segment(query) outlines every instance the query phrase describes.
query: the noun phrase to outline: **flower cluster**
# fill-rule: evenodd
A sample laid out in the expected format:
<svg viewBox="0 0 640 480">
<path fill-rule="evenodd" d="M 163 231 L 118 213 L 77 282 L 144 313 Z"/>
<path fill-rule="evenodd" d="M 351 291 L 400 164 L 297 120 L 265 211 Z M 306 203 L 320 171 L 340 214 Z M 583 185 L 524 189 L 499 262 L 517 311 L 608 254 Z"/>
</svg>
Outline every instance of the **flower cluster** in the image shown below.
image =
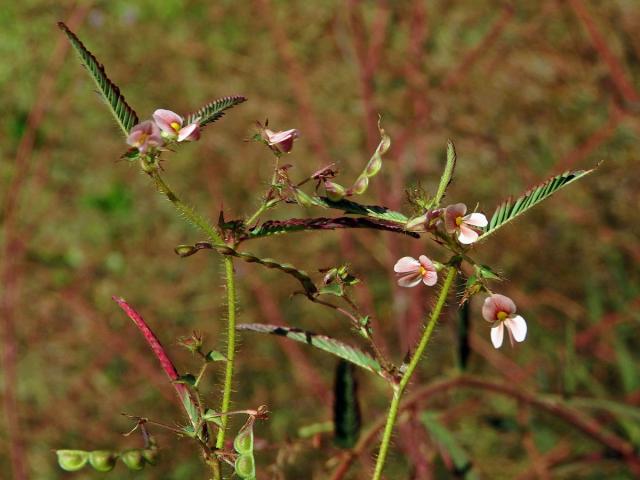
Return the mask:
<svg viewBox="0 0 640 480">
<path fill-rule="evenodd" d="M 153 120 L 144 121 L 134 126 L 129 133 L 127 140 L 127 144 L 138 149 L 139 152 L 143 154 L 161 147 L 169 142 L 197 141 L 200 137 L 200 126 L 197 121 L 184 125 L 185 121 L 181 116 L 172 111 L 164 109 L 158 109 L 152 114 Z"/>
<path fill-rule="evenodd" d="M 432 209 L 423 215 L 408 222 L 405 228 L 411 231 L 419 231 L 440 232 L 440 236 L 446 232 L 447 236 L 452 236 L 463 246 L 472 244 L 478 240 L 480 235 L 480 229 L 487 226 L 488 222 L 484 214 L 476 212 L 468 214 L 466 204 L 458 203 L 442 208 Z M 511 343 L 521 342 L 525 339 L 527 331 L 527 324 L 523 317 L 516 314 L 516 305 L 511 299 L 503 295 L 491 293 L 484 303 L 482 313 L 484 319 L 492 324 L 491 333 L 491 339 L 495 348 L 499 348 L 503 343 L 505 327 Z M 400 258 L 393 267 L 398 278 L 397 282 L 400 287 L 414 287 L 422 283 L 430 287 L 437 283 L 438 272 L 443 266 L 424 255 L 420 255 L 418 259 L 408 256 Z"/>
</svg>

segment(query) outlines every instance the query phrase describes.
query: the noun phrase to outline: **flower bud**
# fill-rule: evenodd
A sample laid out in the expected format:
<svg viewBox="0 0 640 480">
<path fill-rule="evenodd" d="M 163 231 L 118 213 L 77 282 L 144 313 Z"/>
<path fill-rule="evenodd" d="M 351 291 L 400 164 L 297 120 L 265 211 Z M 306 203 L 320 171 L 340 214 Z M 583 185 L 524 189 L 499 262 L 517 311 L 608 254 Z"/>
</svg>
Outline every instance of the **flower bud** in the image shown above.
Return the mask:
<svg viewBox="0 0 640 480">
<path fill-rule="evenodd" d="M 85 466 L 89 459 L 89 453 L 85 451 L 79 450 L 57 450 L 56 452 L 58 459 L 58 464 L 63 470 L 72 472 L 77 471 L 81 469 Z"/>
<path fill-rule="evenodd" d="M 145 463 L 145 458 L 144 458 L 141 450 L 136 449 L 124 451 L 121 455 L 121 459 L 124 464 L 131 470 L 136 471 L 143 470 Z"/>
<path fill-rule="evenodd" d="M 253 455 L 251 454 L 246 455 L 242 454 L 237 457 L 235 464 L 235 472 L 240 478 L 245 479 L 250 479 L 255 477 L 255 461 Z"/>
<path fill-rule="evenodd" d="M 420 216 L 409 220 L 405 226 L 405 230 L 412 231 L 423 232 L 426 228 L 425 223 L 427 219 L 427 213 Z"/>
<path fill-rule="evenodd" d="M 117 456 L 115 452 L 107 450 L 97 450 L 89 453 L 89 462 L 92 467 L 97 471 L 102 472 L 108 472 L 112 470 L 116 464 Z"/>
</svg>

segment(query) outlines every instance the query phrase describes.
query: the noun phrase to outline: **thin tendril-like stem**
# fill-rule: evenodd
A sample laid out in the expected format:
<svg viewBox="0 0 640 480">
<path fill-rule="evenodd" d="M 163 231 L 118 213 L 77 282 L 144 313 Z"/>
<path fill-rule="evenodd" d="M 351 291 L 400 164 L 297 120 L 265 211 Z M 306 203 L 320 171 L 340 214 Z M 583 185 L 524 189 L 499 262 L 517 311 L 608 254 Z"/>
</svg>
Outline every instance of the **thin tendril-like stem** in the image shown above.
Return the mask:
<svg viewBox="0 0 640 480">
<path fill-rule="evenodd" d="M 389 409 L 382 439 L 372 480 L 380 480 L 386 460 L 394 427 L 398 414 L 402 396 L 421 358 L 430 339 L 457 273 L 457 268 L 452 265 L 449 269 L 435 306 L 432 311 L 419 343 L 399 383 L 394 389 L 393 397 Z"/>
<path fill-rule="evenodd" d="M 224 414 L 228 412 L 230 406 L 235 354 L 236 307 L 236 294 L 233 261 L 231 257 L 225 256 L 224 260 L 226 281 L 228 314 L 227 323 L 227 359 L 225 373 L 224 388 L 220 413 Z M 228 415 L 221 416 L 221 425 L 218 431 L 216 442 L 216 448 L 219 449 L 223 448 L 224 444 Z"/>
</svg>

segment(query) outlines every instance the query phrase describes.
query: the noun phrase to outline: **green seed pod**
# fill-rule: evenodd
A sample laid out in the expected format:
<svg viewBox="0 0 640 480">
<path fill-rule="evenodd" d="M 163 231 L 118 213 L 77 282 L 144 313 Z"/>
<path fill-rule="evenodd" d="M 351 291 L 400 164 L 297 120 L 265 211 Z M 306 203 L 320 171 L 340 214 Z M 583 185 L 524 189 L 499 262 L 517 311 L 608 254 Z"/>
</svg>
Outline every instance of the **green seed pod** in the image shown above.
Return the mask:
<svg viewBox="0 0 640 480">
<path fill-rule="evenodd" d="M 295 188 L 294 190 L 295 196 L 297 203 L 301 205 L 301 206 L 308 207 L 312 206 L 314 203 L 311 197 L 303 191 L 299 189 Z"/>
<path fill-rule="evenodd" d="M 79 450 L 57 450 L 56 452 L 58 459 L 58 464 L 63 470 L 72 472 L 77 471 L 81 469 L 85 466 L 89 459 L 89 453 L 85 451 Z"/>
<path fill-rule="evenodd" d="M 121 457 L 122 462 L 131 470 L 136 471 L 143 470 L 145 463 L 145 459 L 141 450 L 137 449 L 133 449 L 122 452 Z"/>
<path fill-rule="evenodd" d="M 253 429 L 251 425 L 250 427 L 239 432 L 239 434 L 235 437 L 234 442 L 234 448 L 238 453 L 243 454 L 253 454 L 253 444 L 254 442 Z"/>
<path fill-rule="evenodd" d="M 364 174 L 368 177 L 372 177 L 376 175 L 380 170 L 382 166 L 382 159 L 380 155 L 376 153 L 373 158 L 372 157 L 365 169 Z"/>
<path fill-rule="evenodd" d="M 176 254 L 182 257 L 187 257 L 197 252 L 197 248 L 191 245 L 178 245 L 174 250 Z"/>
<path fill-rule="evenodd" d="M 151 447 L 143 450 L 142 453 L 143 457 L 147 463 L 152 464 L 150 465 L 155 465 L 156 462 L 159 454 L 159 451 L 157 447 Z"/>
<path fill-rule="evenodd" d="M 368 178 L 366 175 L 362 175 L 356 180 L 354 184 L 349 190 L 351 193 L 359 195 L 364 193 L 367 190 L 369 182 Z"/>
<path fill-rule="evenodd" d="M 238 476 L 243 479 L 249 479 L 254 478 L 256 474 L 255 469 L 255 462 L 254 458 L 252 454 L 242 454 L 237 457 L 235 464 L 235 471 Z"/>
<path fill-rule="evenodd" d="M 346 189 L 339 184 L 327 180 L 323 182 L 328 198 L 333 201 L 338 201 L 344 198 L 346 194 Z"/>
<path fill-rule="evenodd" d="M 89 462 L 92 467 L 96 470 L 100 472 L 108 472 L 112 470 L 116 464 L 117 456 L 115 452 L 107 450 L 98 450 L 90 452 L 89 457 Z"/>
</svg>

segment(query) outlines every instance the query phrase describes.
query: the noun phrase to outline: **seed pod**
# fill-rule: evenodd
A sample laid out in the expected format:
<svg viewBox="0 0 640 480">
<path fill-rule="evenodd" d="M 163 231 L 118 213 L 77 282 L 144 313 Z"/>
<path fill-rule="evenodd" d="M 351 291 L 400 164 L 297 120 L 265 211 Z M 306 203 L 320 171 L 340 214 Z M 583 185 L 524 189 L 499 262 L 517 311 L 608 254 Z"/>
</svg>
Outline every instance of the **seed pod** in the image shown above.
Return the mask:
<svg viewBox="0 0 640 480">
<path fill-rule="evenodd" d="M 142 455 L 146 462 L 154 466 L 156 462 L 159 454 L 158 448 L 156 447 L 152 447 L 143 450 Z"/>
<path fill-rule="evenodd" d="M 59 465 L 63 470 L 72 472 L 80 470 L 85 466 L 89 459 L 89 453 L 81 450 L 56 450 Z"/>
<path fill-rule="evenodd" d="M 253 445 L 254 441 L 253 430 L 252 425 L 248 428 L 241 430 L 234 440 L 234 448 L 238 453 L 243 454 L 253 454 Z"/>
<path fill-rule="evenodd" d="M 98 450 L 90 452 L 89 457 L 89 462 L 92 467 L 97 471 L 102 472 L 108 472 L 112 470 L 116 464 L 117 456 L 115 452 L 107 450 Z"/>
<path fill-rule="evenodd" d="M 145 463 L 145 459 L 141 450 L 137 449 L 133 449 L 122 452 L 121 457 L 122 462 L 131 470 L 136 471 L 143 470 Z"/>
<path fill-rule="evenodd" d="M 176 254 L 182 257 L 187 257 L 192 255 L 196 253 L 198 249 L 195 247 L 191 245 L 178 245 L 174 250 Z"/>
<path fill-rule="evenodd" d="M 325 180 L 324 185 L 328 198 L 333 201 L 338 201 L 344 198 L 346 194 L 346 190 L 344 187 L 337 183 Z"/>
<path fill-rule="evenodd" d="M 369 181 L 367 176 L 363 175 L 356 180 L 354 184 L 348 191 L 352 193 L 358 195 L 362 194 L 367 190 Z"/>
<path fill-rule="evenodd" d="M 365 169 L 364 174 L 368 177 L 372 177 L 376 175 L 380 171 L 382 164 L 382 159 L 380 155 L 376 153 L 373 158 L 372 157 Z"/>
<path fill-rule="evenodd" d="M 303 191 L 299 189 L 295 188 L 294 187 L 294 192 L 297 203 L 301 205 L 301 206 L 308 207 L 312 206 L 314 203 L 311 197 Z"/>
<path fill-rule="evenodd" d="M 237 457 L 235 464 L 235 471 L 238 476 L 243 479 L 249 479 L 254 478 L 256 474 L 255 469 L 255 462 L 254 458 L 252 454 L 242 454 Z"/>
</svg>

